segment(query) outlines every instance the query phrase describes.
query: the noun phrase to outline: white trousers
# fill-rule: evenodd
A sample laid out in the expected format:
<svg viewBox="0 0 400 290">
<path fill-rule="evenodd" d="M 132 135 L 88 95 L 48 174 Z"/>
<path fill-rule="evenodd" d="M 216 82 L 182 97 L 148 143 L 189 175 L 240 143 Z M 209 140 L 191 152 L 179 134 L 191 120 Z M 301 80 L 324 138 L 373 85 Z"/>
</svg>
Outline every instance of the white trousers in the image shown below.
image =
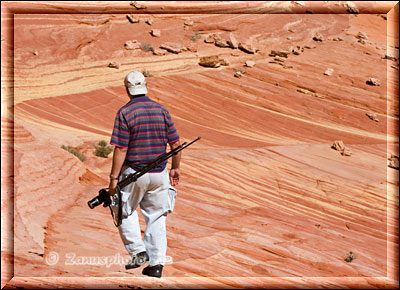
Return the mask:
<svg viewBox="0 0 400 290">
<path fill-rule="evenodd" d="M 153 266 L 158 264 L 165 265 L 167 245 L 166 228 L 166 219 L 170 204 L 168 195 L 169 181 L 169 175 L 166 168 L 162 173 L 147 173 L 142 176 L 135 182 L 121 189 L 122 209 L 122 224 L 118 227 L 120 235 L 126 249 L 130 255 L 134 255 L 145 250 L 149 256 L 149 265 Z M 146 224 L 146 228 L 144 232 L 144 238 L 142 241 L 140 225 L 136 208 L 139 205 Z M 131 167 L 123 167 L 120 180 L 135 172 Z"/>
</svg>

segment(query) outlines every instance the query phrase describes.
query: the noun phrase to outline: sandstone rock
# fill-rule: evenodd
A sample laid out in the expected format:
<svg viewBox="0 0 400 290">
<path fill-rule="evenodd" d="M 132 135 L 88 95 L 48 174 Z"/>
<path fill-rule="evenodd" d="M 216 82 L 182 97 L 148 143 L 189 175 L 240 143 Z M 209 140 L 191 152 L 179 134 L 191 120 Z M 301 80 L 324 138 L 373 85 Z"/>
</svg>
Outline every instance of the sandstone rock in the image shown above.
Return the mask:
<svg viewBox="0 0 400 290">
<path fill-rule="evenodd" d="M 215 41 L 215 45 L 219 47 L 229 47 L 229 45 L 227 41 L 220 38 L 216 38 Z"/>
<path fill-rule="evenodd" d="M 145 9 L 148 7 L 143 4 L 137 3 L 139 2 L 134 1 L 132 2 L 131 0 L 130 5 L 136 8 L 137 10 L 141 9 Z"/>
<path fill-rule="evenodd" d="M 388 54 L 384 54 L 386 55 L 383 57 L 383 59 L 387 59 L 393 61 L 397 61 L 397 58 L 389 55 Z"/>
<path fill-rule="evenodd" d="M 364 45 L 367 43 L 364 39 L 359 39 L 358 42 Z"/>
<path fill-rule="evenodd" d="M 229 37 L 228 44 L 231 48 L 236 49 L 237 49 L 239 44 L 237 40 L 232 32 L 230 32 Z"/>
<path fill-rule="evenodd" d="M 181 52 L 182 50 L 182 46 L 178 43 L 166 42 L 168 43 L 161 44 L 160 47 L 161 48 L 173 53 L 177 54 Z"/>
<path fill-rule="evenodd" d="M 153 23 L 153 19 L 150 18 L 146 20 L 145 23 L 149 25 L 152 25 Z"/>
<path fill-rule="evenodd" d="M 242 43 L 242 42 L 238 44 L 238 48 L 245 52 L 250 54 L 254 54 L 256 51 L 256 49 L 251 45 L 253 44 L 246 43 Z"/>
<path fill-rule="evenodd" d="M 317 47 L 314 45 L 305 45 L 304 48 L 309 49 L 313 49 Z"/>
<path fill-rule="evenodd" d="M 271 56 L 277 56 L 281 57 L 288 58 L 288 56 L 290 53 L 289 51 L 285 50 L 271 50 L 270 54 L 268 55 Z"/>
<path fill-rule="evenodd" d="M 117 62 L 110 62 L 108 65 L 108 67 L 113 68 L 119 69 L 120 68 L 120 64 Z"/>
<path fill-rule="evenodd" d="M 158 55 L 159 56 L 164 55 L 166 54 L 165 50 L 157 48 L 154 48 L 153 53 L 154 55 Z"/>
<path fill-rule="evenodd" d="M 126 16 L 130 23 L 139 23 L 140 21 L 140 20 L 138 15 L 130 14 Z"/>
<path fill-rule="evenodd" d="M 374 86 L 380 86 L 380 81 L 377 79 L 372 77 L 370 78 L 365 82 L 369 85 Z"/>
<path fill-rule="evenodd" d="M 356 37 L 357 39 L 361 39 L 368 40 L 368 38 L 366 34 L 367 33 L 361 32 L 359 32 Z"/>
<path fill-rule="evenodd" d="M 238 51 L 234 51 L 230 53 L 232 54 L 231 55 L 236 57 L 240 56 L 240 53 Z"/>
<path fill-rule="evenodd" d="M 292 3 L 296 4 L 303 7 L 305 6 L 305 2 L 303 1 L 292 1 Z"/>
<path fill-rule="evenodd" d="M 367 116 L 372 120 L 378 122 L 379 122 L 379 121 L 376 116 L 377 116 L 376 113 L 366 113 L 366 117 Z"/>
<path fill-rule="evenodd" d="M 130 50 L 139 49 L 141 45 L 137 40 L 128 40 L 130 41 L 126 41 L 124 45 L 125 49 Z"/>
<path fill-rule="evenodd" d="M 188 51 L 193 52 L 197 52 L 198 51 L 196 47 L 191 45 L 192 46 L 188 46 L 187 49 Z"/>
<path fill-rule="evenodd" d="M 201 57 L 200 60 L 199 65 L 207 67 L 217 68 L 222 65 L 224 65 L 226 66 L 230 64 L 225 60 L 218 57 L 220 56 L 210 56 L 208 57 Z"/>
<path fill-rule="evenodd" d="M 33 55 L 37 56 L 38 54 L 39 56 L 39 53 L 36 49 L 33 53 Z"/>
<path fill-rule="evenodd" d="M 154 37 L 160 37 L 161 35 L 161 31 L 157 29 L 152 29 L 154 30 L 151 30 L 150 34 Z"/>
<path fill-rule="evenodd" d="M 295 48 L 291 49 L 291 50 L 294 55 L 300 55 L 300 54 L 303 50 L 300 48 L 299 47 Z"/>
<path fill-rule="evenodd" d="M 328 68 L 324 73 L 324 75 L 331 76 L 332 75 L 334 70 L 332 68 Z"/>
<path fill-rule="evenodd" d="M 278 56 L 277 55 L 274 59 L 274 61 L 276 61 L 282 63 L 285 61 L 285 58 Z"/>
<path fill-rule="evenodd" d="M 334 141 L 333 146 L 332 144 L 331 148 L 336 150 L 340 152 L 342 156 L 351 156 L 352 154 L 352 152 L 346 147 L 345 146 L 342 140 L 338 140 L 340 141 Z"/>
<path fill-rule="evenodd" d="M 324 39 L 323 35 L 317 32 L 317 33 L 314 34 L 313 39 L 313 40 L 321 42 L 325 40 Z"/>
<path fill-rule="evenodd" d="M 235 72 L 234 77 L 240 78 L 244 75 L 242 73 L 238 71 L 239 72 Z"/>
<path fill-rule="evenodd" d="M 248 67 L 253 67 L 255 64 L 255 62 L 250 60 L 248 60 L 245 62 L 245 66 Z"/>
<path fill-rule="evenodd" d="M 343 41 L 345 40 L 341 37 L 337 37 L 333 38 L 333 41 Z"/>
<path fill-rule="evenodd" d="M 213 34 L 208 34 L 206 38 L 204 40 L 205 43 L 215 43 L 215 35 Z"/>
<path fill-rule="evenodd" d="M 392 153 L 390 158 L 388 158 L 388 166 L 395 169 L 399 170 L 399 156 L 393 154 Z"/>
</svg>

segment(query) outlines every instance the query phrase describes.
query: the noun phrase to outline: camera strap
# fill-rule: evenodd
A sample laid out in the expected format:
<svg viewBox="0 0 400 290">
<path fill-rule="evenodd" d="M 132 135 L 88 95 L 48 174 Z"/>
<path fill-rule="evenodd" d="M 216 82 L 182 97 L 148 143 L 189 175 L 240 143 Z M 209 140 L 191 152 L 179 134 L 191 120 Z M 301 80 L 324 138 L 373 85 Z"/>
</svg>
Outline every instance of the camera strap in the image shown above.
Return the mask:
<svg viewBox="0 0 400 290">
<path fill-rule="evenodd" d="M 121 225 L 122 221 L 122 202 L 120 189 L 118 185 L 117 185 L 115 189 L 116 190 L 117 198 L 117 204 L 113 204 L 114 208 L 116 208 L 117 209 L 115 215 L 111 204 L 109 206 L 110 210 L 113 220 L 115 226 L 118 227 Z"/>
</svg>

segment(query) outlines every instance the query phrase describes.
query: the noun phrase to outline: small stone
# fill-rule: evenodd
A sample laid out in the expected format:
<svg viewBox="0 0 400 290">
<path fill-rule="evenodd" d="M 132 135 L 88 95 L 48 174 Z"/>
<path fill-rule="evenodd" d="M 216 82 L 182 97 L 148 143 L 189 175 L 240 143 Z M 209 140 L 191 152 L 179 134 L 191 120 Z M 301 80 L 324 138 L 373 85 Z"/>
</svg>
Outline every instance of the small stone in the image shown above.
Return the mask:
<svg viewBox="0 0 400 290">
<path fill-rule="evenodd" d="M 194 21 L 190 19 L 186 19 L 184 23 L 185 26 L 192 26 L 194 23 Z"/>
<path fill-rule="evenodd" d="M 222 65 L 226 65 L 225 66 L 229 65 L 229 64 L 226 60 L 222 59 L 217 56 L 212 56 L 208 57 L 201 57 L 200 60 L 199 65 L 207 67 L 217 68 Z"/>
<path fill-rule="evenodd" d="M 350 253 L 346 254 L 346 256 L 344 260 L 349 263 L 353 261 L 355 258 L 354 254 L 352 253 L 354 252 L 348 252 Z"/>
<path fill-rule="evenodd" d="M 359 32 L 356 37 L 357 39 L 361 39 L 368 40 L 368 38 L 366 34 L 367 33 L 361 32 Z"/>
<path fill-rule="evenodd" d="M 347 1 L 344 5 L 345 8 L 347 8 L 346 11 L 351 14 L 358 14 L 359 12 L 358 8 L 354 5 L 355 4 L 349 1 Z"/>
<path fill-rule="evenodd" d="M 108 67 L 113 68 L 119 69 L 120 68 L 120 64 L 117 62 L 110 62 L 108 65 Z"/>
<path fill-rule="evenodd" d="M 238 71 L 239 72 L 235 72 L 234 77 L 240 78 L 244 75 L 242 73 Z"/>
<path fill-rule="evenodd" d="M 323 35 L 317 32 L 316 34 L 315 32 L 313 39 L 314 41 L 318 41 L 320 42 L 324 41 L 324 39 Z"/>
<path fill-rule="evenodd" d="M 165 50 L 157 48 L 154 48 L 153 51 L 153 55 L 155 55 L 159 56 L 164 55 L 166 54 Z"/>
<path fill-rule="evenodd" d="M 229 47 L 229 44 L 227 43 L 228 42 L 219 38 L 216 38 L 215 41 L 215 45 L 219 47 Z"/>
<path fill-rule="evenodd" d="M 333 146 L 332 144 L 331 148 L 341 152 L 345 149 L 345 146 L 342 140 L 338 140 L 340 141 L 334 141 Z"/>
<path fill-rule="evenodd" d="M 33 53 L 33 55 L 38 56 L 39 54 L 39 53 L 36 49 Z"/>
<path fill-rule="evenodd" d="M 333 38 L 333 41 L 341 41 L 345 40 L 341 37 L 337 37 Z"/>
<path fill-rule="evenodd" d="M 130 14 L 126 16 L 130 23 L 139 23 L 140 21 L 139 16 L 137 15 Z"/>
<path fill-rule="evenodd" d="M 332 68 L 328 68 L 324 73 L 324 75 L 331 76 L 332 75 L 334 70 Z"/>
<path fill-rule="evenodd" d="M 146 20 L 145 23 L 149 25 L 152 25 L 153 23 L 153 19 L 150 18 Z"/>
<path fill-rule="evenodd" d="M 393 61 L 397 61 L 397 58 L 389 55 L 388 54 L 384 54 L 386 55 L 383 57 L 383 59 L 387 59 Z"/>
<path fill-rule="evenodd" d="M 309 49 L 313 49 L 317 47 L 314 45 L 305 45 L 304 48 Z"/>
<path fill-rule="evenodd" d="M 380 81 L 377 79 L 372 77 L 370 78 L 366 81 L 366 84 L 373 86 L 380 86 Z"/>
<path fill-rule="evenodd" d="M 182 51 L 182 47 L 181 45 L 177 43 L 167 42 L 168 43 L 161 44 L 160 47 L 161 48 L 173 53 L 177 54 L 181 52 Z"/>
<path fill-rule="evenodd" d="M 198 51 L 196 47 L 194 46 L 188 46 L 187 49 L 188 51 L 193 52 L 197 52 Z"/>
<path fill-rule="evenodd" d="M 282 64 L 285 60 L 285 58 L 278 56 L 277 55 L 274 59 L 274 61 L 281 62 Z"/>
<path fill-rule="evenodd" d="M 231 32 L 229 35 L 229 40 L 227 41 L 229 46 L 233 49 L 237 49 L 239 44 L 233 33 Z"/>
<path fill-rule="evenodd" d="M 367 116 L 372 120 L 376 122 L 379 122 L 379 119 L 378 121 L 376 113 L 366 113 L 366 117 Z"/>
<path fill-rule="evenodd" d="M 232 53 L 231 51 L 231 55 L 235 57 L 241 56 L 239 55 L 241 54 L 237 51 L 233 51 Z"/>
<path fill-rule="evenodd" d="M 156 29 L 152 29 L 154 30 L 151 30 L 150 34 L 154 37 L 160 37 L 161 35 L 161 34 L 160 30 Z"/>
<path fill-rule="evenodd" d="M 388 159 L 388 166 L 394 169 L 400 170 L 399 169 L 399 156 L 392 154 L 391 155 Z"/>
<path fill-rule="evenodd" d="M 254 54 L 256 51 L 256 49 L 251 45 L 253 44 L 247 43 L 239 43 L 238 48 L 245 52 L 250 54 Z"/>
<path fill-rule="evenodd" d="M 204 40 L 205 43 L 215 43 L 215 38 L 214 34 L 208 34 L 206 38 Z"/>
<path fill-rule="evenodd" d="M 359 39 L 358 42 L 364 45 L 366 44 L 366 41 L 363 39 Z"/>
<path fill-rule="evenodd" d="M 270 54 L 268 55 L 271 56 L 277 56 L 287 58 L 290 53 L 289 51 L 283 50 L 271 50 Z"/>
<path fill-rule="evenodd" d="M 250 60 L 248 60 L 245 62 L 245 66 L 248 67 L 253 67 L 255 64 L 255 62 Z"/>
<path fill-rule="evenodd" d="M 352 153 L 346 146 L 343 151 L 341 153 L 342 156 L 351 156 L 352 154 Z"/>
</svg>

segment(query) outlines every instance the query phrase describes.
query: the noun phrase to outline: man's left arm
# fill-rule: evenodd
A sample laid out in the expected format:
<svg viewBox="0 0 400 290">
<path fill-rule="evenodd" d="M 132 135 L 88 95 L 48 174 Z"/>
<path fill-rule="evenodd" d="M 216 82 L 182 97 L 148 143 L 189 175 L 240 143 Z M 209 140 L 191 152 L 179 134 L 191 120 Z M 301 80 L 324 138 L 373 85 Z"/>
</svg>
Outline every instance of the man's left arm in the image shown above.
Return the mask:
<svg viewBox="0 0 400 290">
<path fill-rule="evenodd" d="M 118 177 L 120 173 L 125 160 L 128 148 L 121 147 L 115 146 L 113 154 L 113 158 L 112 167 L 110 175 L 110 180 L 109 189 L 110 195 L 112 195 L 116 192 L 114 190 L 117 185 L 118 181 Z"/>
</svg>

